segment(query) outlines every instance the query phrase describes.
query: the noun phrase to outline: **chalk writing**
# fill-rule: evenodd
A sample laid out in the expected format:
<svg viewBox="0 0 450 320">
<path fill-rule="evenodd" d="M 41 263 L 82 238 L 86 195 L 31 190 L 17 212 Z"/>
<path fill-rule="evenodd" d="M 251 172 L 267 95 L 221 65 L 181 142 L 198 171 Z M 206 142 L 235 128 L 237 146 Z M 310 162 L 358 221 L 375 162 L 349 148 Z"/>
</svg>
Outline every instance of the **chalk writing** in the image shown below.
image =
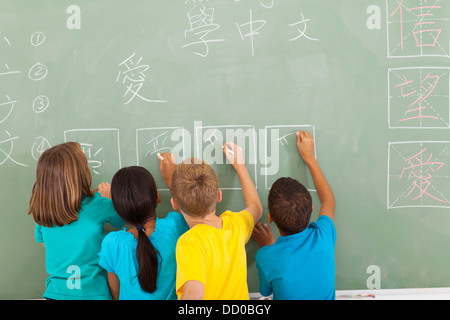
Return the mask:
<svg viewBox="0 0 450 320">
<path fill-rule="evenodd" d="M 36 32 L 31 35 L 31 45 L 35 47 L 39 46 L 45 41 L 46 37 L 44 33 L 42 32 Z"/>
<path fill-rule="evenodd" d="M 0 105 L 0 123 L 1 123 L 8 119 L 14 108 L 14 106 L 17 101 L 13 101 L 7 94 L 6 96 L 6 102 L 1 102 Z"/>
<path fill-rule="evenodd" d="M 232 172 L 231 166 L 228 165 L 222 147 L 225 142 L 229 141 L 233 141 L 242 147 L 246 164 L 253 181 L 257 184 L 257 135 L 254 126 L 250 125 L 232 125 L 210 126 L 204 126 L 200 120 L 194 123 L 194 137 L 195 141 L 194 148 L 194 156 L 199 159 L 203 159 L 213 167 L 218 176 L 222 177 L 220 183 L 222 190 L 241 190 L 238 179 Z"/>
<path fill-rule="evenodd" d="M 181 47 L 184 48 L 194 46 L 201 46 L 203 50 L 199 49 L 193 53 L 202 57 L 208 56 L 209 52 L 209 44 L 216 42 L 222 42 L 226 39 L 213 38 L 209 35 L 220 29 L 220 25 L 214 22 L 215 8 L 208 8 L 205 6 L 198 8 L 195 6 L 187 13 L 189 24 L 189 29 L 186 29 L 183 36 L 187 39 L 193 38 L 194 39 Z"/>
<path fill-rule="evenodd" d="M 291 176 L 301 182 L 309 191 L 316 191 L 312 178 L 308 170 L 300 156 L 294 158 L 292 154 L 297 148 L 296 144 L 297 138 L 296 134 L 300 129 L 310 132 L 315 140 L 315 127 L 312 125 L 275 125 L 275 126 L 265 126 L 265 138 L 264 149 L 266 163 L 261 163 L 265 166 L 261 169 L 261 174 L 265 175 L 265 187 L 268 191 L 274 182 L 280 177 L 285 176 Z"/>
<path fill-rule="evenodd" d="M 449 38 L 449 29 L 450 24 L 448 1 L 434 0 L 397 0 L 393 1 L 387 1 L 388 11 L 388 53 L 389 57 L 418 56 L 430 56 L 434 55 L 450 57 Z"/>
<path fill-rule="evenodd" d="M 449 98 L 450 68 L 405 68 L 403 69 L 389 69 L 389 123 L 391 128 L 400 128 L 404 127 L 413 128 L 450 128 L 450 103 Z"/>
<path fill-rule="evenodd" d="M 274 5 L 274 0 L 268 0 L 265 2 L 260 2 L 260 5 L 265 8 L 270 9 L 272 9 Z"/>
<path fill-rule="evenodd" d="M 158 153 L 170 152 L 174 153 L 177 159 L 183 160 L 185 156 L 185 141 L 186 135 L 190 140 L 190 134 L 181 127 L 160 127 L 156 128 L 145 128 L 137 129 L 136 136 L 137 163 L 141 163 L 147 160 L 144 158 L 155 158 Z"/>
<path fill-rule="evenodd" d="M 94 146 L 94 145 L 90 143 L 85 143 L 83 142 L 79 144 L 81 148 L 85 154 L 88 160 L 88 162 L 93 172 L 98 175 L 101 167 L 104 161 L 105 160 L 97 160 L 100 158 L 103 147 L 98 146 Z"/>
<path fill-rule="evenodd" d="M 36 160 L 38 160 L 41 154 L 46 150 L 50 148 L 51 148 L 51 146 L 49 142 L 45 137 L 40 136 L 36 138 L 32 146 L 31 151 L 32 157 Z"/>
<path fill-rule="evenodd" d="M 212 1 L 186 0 L 184 5 L 191 4 L 192 6 L 187 13 L 187 17 L 188 27 L 184 29 L 184 39 L 187 41 L 181 45 L 181 48 L 191 48 L 191 52 L 199 57 L 206 58 L 211 54 L 214 44 L 229 41 L 221 35 L 221 29 L 224 28 L 230 38 L 239 36 L 242 41 L 248 41 L 250 44 L 250 50 L 252 58 L 256 55 L 258 37 L 263 42 L 265 35 L 272 35 L 272 33 L 265 30 L 266 26 L 272 22 L 270 14 L 266 14 L 259 9 L 258 6 L 271 11 L 279 3 L 274 0 L 255 0 L 253 4 L 246 1 L 246 9 L 249 13 L 249 18 L 242 18 L 240 14 L 234 22 L 234 32 L 230 31 L 231 23 L 223 23 L 220 19 L 220 10 L 229 3 L 244 3 L 239 0 L 221 1 Z M 292 42 L 302 39 L 313 41 L 321 41 L 313 34 L 306 30 L 311 20 L 305 17 L 303 13 L 299 11 L 298 18 L 291 20 L 287 27 L 292 31 L 286 38 L 287 41 Z M 216 13 L 219 13 L 219 18 L 216 20 Z M 220 6 L 216 11 L 216 6 Z"/>
<path fill-rule="evenodd" d="M 245 38 L 250 38 L 252 58 L 253 57 L 254 57 L 255 52 L 254 45 L 254 38 L 255 36 L 260 34 L 259 30 L 265 26 L 266 22 L 266 21 L 261 19 L 259 20 L 253 20 L 253 15 L 252 10 L 248 10 L 250 11 L 250 17 L 249 22 L 247 22 L 240 24 L 236 23 L 236 25 L 242 40 L 245 40 Z M 249 30 L 246 32 L 242 30 L 242 29 Z"/>
<path fill-rule="evenodd" d="M 389 143 L 388 182 L 388 208 L 415 207 L 446 207 L 450 206 L 448 184 L 450 177 L 450 169 L 446 165 L 446 161 L 450 155 L 450 142 L 444 141 L 421 141 L 417 142 L 395 142 Z"/>
<path fill-rule="evenodd" d="M 41 113 L 45 111 L 48 108 L 50 103 L 48 98 L 47 97 L 43 95 L 38 95 L 34 100 L 32 106 L 34 112 L 37 113 Z"/>
<path fill-rule="evenodd" d="M 408 180 L 413 180 L 413 185 L 411 189 L 405 196 L 406 198 L 410 196 L 416 189 L 419 189 L 416 196 L 411 199 L 416 200 L 424 195 L 428 196 L 440 202 L 446 202 L 432 195 L 427 191 L 430 186 L 433 175 L 429 172 L 431 171 L 434 173 L 444 166 L 444 162 L 431 161 L 433 155 L 430 151 L 429 156 L 424 162 L 423 157 L 428 148 L 424 148 L 418 153 L 404 160 L 408 163 L 406 168 L 404 167 L 400 175 L 399 180 L 402 179 L 403 175 L 409 171 Z M 425 154 L 425 159 L 427 156 Z M 427 167 L 429 167 L 427 171 Z"/>
<path fill-rule="evenodd" d="M 303 13 L 300 12 L 301 20 L 297 22 L 288 25 L 291 27 L 293 27 L 297 29 L 298 33 L 298 35 L 293 37 L 288 40 L 290 41 L 294 41 L 299 39 L 303 37 L 309 39 L 307 40 L 316 41 L 320 41 L 319 39 L 313 38 L 307 35 L 306 36 L 307 22 L 311 21 L 309 20 L 311 19 L 306 19 L 303 14 Z"/>
<path fill-rule="evenodd" d="M 13 137 L 6 129 L 5 131 L 7 138 L 0 138 L 0 166 L 4 165 L 3 164 L 9 160 L 16 164 L 20 166 L 27 167 L 29 166 L 27 165 L 19 162 L 12 157 L 12 156 L 14 149 L 14 141 L 18 139 L 19 137 L 17 136 Z"/>
<path fill-rule="evenodd" d="M 75 129 L 64 131 L 64 137 L 65 141 L 75 141 L 79 143 L 88 160 L 88 161 L 93 173 L 97 176 L 105 175 L 105 172 L 115 172 L 121 168 L 121 161 L 120 150 L 119 133 L 119 129 Z"/>
<path fill-rule="evenodd" d="M 154 177 L 159 190 L 169 191 L 168 190 L 162 178 L 159 168 L 159 161 L 157 157 L 157 153 L 172 152 L 179 163 L 186 158 L 191 156 L 190 147 L 190 133 L 182 127 L 158 127 L 156 128 L 142 128 L 136 130 L 136 147 L 137 165 L 145 165 Z"/>
<path fill-rule="evenodd" d="M 131 102 L 136 98 L 138 98 L 146 102 L 168 102 L 165 100 L 158 100 L 145 98 L 140 92 L 146 82 L 146 76 L 145 72 L 149 70 L 149 65 L 145 64 L 141 64 L 143 57 L 135 58 L 136 54 L 134 53 L 117 65 L 122 68 L 118 73 L 116 80 L 117 84 L 120 82 L 125 85 L 127 89 L 123 96 L 126 100 L 125 105 L 129 104 Z"/>
<path fill-rule="evenodd" d="M 444 159 L 448 158 L 449 142 L 397 142 L 389 143 L 388 168 L 388 184 L 387 199 L 388 209 L 408 207 L 449 207 L 447 180 L 450 176 Z M 438 129 L 450 129 L 450 85 L 449 68 L 425 67 L 388 69 L 388 118 L 389 128 Z M 389 58 L 425 57 L 433 56 L 450 57 L 450 44 L 449 40 L 450 20 L 449 16 L 450 8 L 448 1 L 434 0 L 387 0 L 387 45 Z"/>
<path fill-rule="evenodd" d="M 28 75 L 29 79 L 35 81 L 39 81 L 43 79 L 47 76 L 48 70 L 46 66 L 44 64 L 40 63 L 35 63 L 30 69 L 28 73 Z"/>
<path fill-rule="evenodd" d="M 0 72 L 0 76 L 2 76 L 12 74 L 17 74 L 21 73 L 21 71 L 15 70 L 10 70 L 10 66 L 9 68 L 8 64 L 4 64 L 5 68 L 5 71 L 4 72 Z"/>
</svg>

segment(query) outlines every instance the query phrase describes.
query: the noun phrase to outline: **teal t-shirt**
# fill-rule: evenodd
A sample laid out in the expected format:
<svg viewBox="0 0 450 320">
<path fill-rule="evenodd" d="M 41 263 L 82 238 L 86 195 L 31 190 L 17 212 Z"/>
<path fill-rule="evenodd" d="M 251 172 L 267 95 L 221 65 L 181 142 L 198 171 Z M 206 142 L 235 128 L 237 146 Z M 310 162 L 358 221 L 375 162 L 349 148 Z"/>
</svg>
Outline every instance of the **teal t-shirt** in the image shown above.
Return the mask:
<svg viewBox="0 0 450 320">
<path fill-rule="evenodd" d="M 280 237 L 272 246 L 265 246 L 258 250 L 255 258 L 260 282 L 259 292 L 264 296 L 268 296 L 273 293 L 273 300 L 335 300 L 335 256 L 336 230 L 332 220 L 328 216 L 322 215 L 316 222 L 310 223 L 308 228 L 299 233 Z"/>
<path fill-rule="evenodd" d="M 117 229 L 123 227 L 124 222 L 115 211 L 111 200 L 100 196 L 97 192 L 93 198 L 87 198 L 83 200 L 78 219 L 70 224 L 59 227 L 47 227 L 36 225 L 35 232 L 35 238 L 38 243 L 44 243 L 46 252 L 46 268 L 49 275 L 46 281 L 46 290 L 43 297 L 50 299 L 81 299 L 85 300 L 94 299 L 111 299 L 106 272 L 98 264 L 99 260 L 98 253 L 101 247 L 101 243 L 106 234 L 104 224 L 109 223 Z"/>
<path fill-rule="evenodd" d="M 189 228 L 182 215 L 177 212 L 169 212 L 165 218 L 157 218 L 154 232 L 150 235 L 149 239 L 157 251 L 158 269 L 156 289 L 153 293 L 149 293 L 142 290 L 137 275 L 139 268 L 136 256 L 137 239 L 125 229 L 118 231 L 109 233 L 103 241 L 100 256 L 100 265 L 108 271 L 118 276 L 120 284 L 119 300 L 176 300 L 177 298 L 175 291 L 176 275 L 177 267 L 175 253 L 176 245 L 179 237 L 189 229 Z"/>
</svg>

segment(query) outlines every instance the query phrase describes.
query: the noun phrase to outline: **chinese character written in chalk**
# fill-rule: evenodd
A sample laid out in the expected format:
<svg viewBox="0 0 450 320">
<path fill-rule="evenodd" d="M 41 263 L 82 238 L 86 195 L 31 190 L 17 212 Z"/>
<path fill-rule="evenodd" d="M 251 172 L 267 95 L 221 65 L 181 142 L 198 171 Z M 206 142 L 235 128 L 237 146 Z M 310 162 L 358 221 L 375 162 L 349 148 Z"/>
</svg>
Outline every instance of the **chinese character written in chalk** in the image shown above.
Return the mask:
<svg viewBox="0 0 450 320">
<path fill-rule="evenodd" d="M 125 105 L 127 105 L 137 97 L 143 101 L 148 102 L 168 102 L 163 100 L 157 100 L 145 98 L 140 92 L 146 82 L 146 76 L 145 72 L 149 70 L 149 65 L 145 64 L 141 64 L 143 57 L 137 59 L 135 58 L 136 54 L 134 53 L 118 65 L 122 68 L 119 72 L 115 82 L 119 83 L 120 82 L 126 86 L 126 91 L 123 97 L 129 100 L 125 101 Z"/>
<path fill-rule="evenodd" d="M 208 56 L 209 52 L 209 44 L 216 42 L 222 42 L 226 40 L 212 37 L 211 34 L 216 31 L 220 29 L 220 25 L 214 22 L 215 8 L 208 8 L 204 6 L 200 8 L 194 6 L 187 14 L 189 22 L 189 29 L 186 29 L 184 35 L 187 40 L 191 41 L 181 47 L 184 48 L 194 46 L 197 48 L 193 53 L 202 57 Z"/>
<path fill-rule="evenodd" d="M 412 181 L 411 188 L 404 198 L 412 197 L 413 201 L 425 195 L 439 202 L 446 203 L 446 201 L 441 199 L 437 196 L 432 194 L 431 181 L 433 177 L 433 174 L 440 170 L 444 165 L 444 163 L 436 161 L 432 161 L 433 155 L 430 151 L 428 159 L 426 154 L 427 148 L 424 148 L 418 153 L 404 160 L 409 164 L 402 170 L 399 180 L 404 176 L 408 175 L 408 180 Z"/>
</svg>

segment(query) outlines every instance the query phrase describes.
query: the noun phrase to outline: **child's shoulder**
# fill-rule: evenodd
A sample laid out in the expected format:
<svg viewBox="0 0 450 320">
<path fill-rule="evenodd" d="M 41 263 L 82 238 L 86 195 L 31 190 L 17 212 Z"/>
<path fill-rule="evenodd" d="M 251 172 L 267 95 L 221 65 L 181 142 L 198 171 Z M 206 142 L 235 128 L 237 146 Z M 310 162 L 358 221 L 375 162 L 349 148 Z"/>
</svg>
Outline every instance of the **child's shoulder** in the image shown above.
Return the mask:
<svg viewBox="0 0 450 320">
<path fill-rule="evenodd" d="M 126 241 L 130 241 L 134 239 L 134 237 L 131 233 L 127 232 L 125 228 L 123 229 L 109 232 L 104 238 L 103 241 L 104 244 L 109 244 L 107 245 L 113 244 L 117 244 Z"/>
<path fill-rule="evenodd" d="M 220 215 L 220 218 L 224 221 L 228 221 L 231 228 L 232 227 L 237 227 L 242 230 L 242 231 L 247 233 L 252 231 L 254 226 L 254 220 L 251 214 L 248 212 L 244 210 L 237 212 L 233 212 L 229 210 L 226 211 Z"/>
<path fill-rule="evenodd" d="M 112 200 L 108 198 L 102 197 L 100 194 L 100 192 L 96 192 L 92 197 L 85 197 L 82 202 L 82 206 L 84 207 L 97 206 L 112 206 Z"/>
<path fill-rule="evenodd" d="M 180 213 L 174 211 L 167 213 L 166 217 L 162 218 L 157 218 L 157 228 L 159 229 L 163 229 L 167 231 L 172 231 L 177 234 L 186 232 L 189 228 L 184 218 Z"/>
<path fill-rule="evenodd" d="M 327 229 L 325 230 L 336 232 L 335 226 L 333 221 L 329 216 L 325 215 L 320 215 L 316 221 L 317 222 L 311 222 L 309 228 L 318 229 Z"/>
<path fill-rule="evenodd" d="M 232 210 L 227 210 L 220 215 L 220 218 L 238 219 L 240 220 L 244 219 L 253 221 L 253 218 L 250 213 L 244 210 L 243 210 L 236 212 L 230 211 Z"/>
<path fill-rule="evenodd" d="M 177 249 L 185 247 L 189 247 L 191 248 L 195 246 L 201 245 L 204 239 L 204 234 L 203 230 L 202 225 L 197 225 L 192 228 L 188 229 L 187 231 L 180 235 L 177 241 Z"/>
<path fill-rule="evenodd" d="M 168 213 L 167 214 L 166 216 L 162 218 L 158 218 L 158 220 L 160 223 L 171 224 L 177 224 L 183 221 L 185 221 L 183 217 L 180 213 L 173 211 L 172 211 Z"/>
</svg>

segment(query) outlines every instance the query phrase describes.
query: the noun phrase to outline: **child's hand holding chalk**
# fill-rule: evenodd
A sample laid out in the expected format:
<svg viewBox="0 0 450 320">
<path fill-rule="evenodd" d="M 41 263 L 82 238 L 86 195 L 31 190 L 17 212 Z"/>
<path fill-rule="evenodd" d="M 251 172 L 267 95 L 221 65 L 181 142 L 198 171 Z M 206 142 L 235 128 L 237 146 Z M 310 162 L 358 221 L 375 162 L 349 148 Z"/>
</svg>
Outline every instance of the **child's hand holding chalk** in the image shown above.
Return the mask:
<svg viewBox="0 0 450 320">
<path fill-rule="evenodd" d="M 233 166 L 241 164 L 245 164 L 245 162 L 242 149 L 241 147 L 232 142 L 227 142 L 222 146 L 225 155 L 229 163 L 233 165 Z"/>
<path fill-rule="evenodd" d="M 234 152 L 228 145 L 224 144 L 222 147 L 223 150 L 224 148 L 224 152 L 226 152 L 233 156 L 234 156 Z"/>
<path fill-rule="evenodd" d="M 160 164 L 160 170 L 163 178 L 169 188 L 170 188 L 173 173 L 177 165 L 176 164 L 176 159 L 174 154 L 172 153 L 158 153 L 157 156 L 159 160 Z"/>
<path fill-rule="evenodd" d="M 305 162 L 308 163 L 315 160 L 314 145 L 314 141 L 312 136 L 308 131 L 304 131 L 300 130 L 297 133 L 297 146 L 300 154 Z"/>
</svg>

